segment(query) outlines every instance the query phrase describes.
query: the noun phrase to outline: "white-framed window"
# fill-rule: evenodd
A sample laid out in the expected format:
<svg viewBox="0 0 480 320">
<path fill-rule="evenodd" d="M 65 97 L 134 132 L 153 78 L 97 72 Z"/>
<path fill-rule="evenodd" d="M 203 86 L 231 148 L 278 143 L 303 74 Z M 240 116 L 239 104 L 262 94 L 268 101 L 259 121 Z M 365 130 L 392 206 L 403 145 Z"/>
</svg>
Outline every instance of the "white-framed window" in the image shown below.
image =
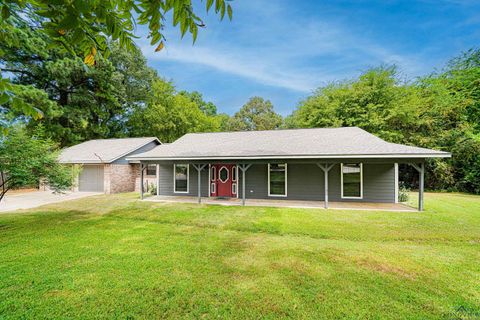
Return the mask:
<svg viewBox="0 0 480 320">
<path fill-rule="evenodd" d="M 215 183 L 211 183 L 211 193 L 214 193 L 212 194 L 216 193 L 216 184 Z"/>
<path fill-rule="evenodd" d="M 279 164 L 272 164 L 268 163 L 268 196 L 287 197 L 287 163 Z"/>
<path fill-rule="evenodd" d="M 174 192 L 177 193 L 188 193 L 189 191 L 189 165 L 187 164 L 174 164 Z"/>
<path fill-rule="evenodd" d="M 237 194 L 237 187 L 236 183 L 233 183 L 232 186 L 232 194 L 236 194 L 235 195 Z"/>
<path fill-rule="evenodd" d="M 148 164 L 146 170 L 146 175 L 149 176 L 156 176 L 156 165 L 154 164 Z"/>
<path fill-rule="evenodd" d="M 341 163 L 341 197 L 344 199 L 363 199 L 363 163 Z"/>
<path fill-rule="evenodd" d="M 234 166 L 232 168 L 232 181 L 235 181 L 233 182 L 237 181 L 237 168 L 238 167 Z"/>
</svg>

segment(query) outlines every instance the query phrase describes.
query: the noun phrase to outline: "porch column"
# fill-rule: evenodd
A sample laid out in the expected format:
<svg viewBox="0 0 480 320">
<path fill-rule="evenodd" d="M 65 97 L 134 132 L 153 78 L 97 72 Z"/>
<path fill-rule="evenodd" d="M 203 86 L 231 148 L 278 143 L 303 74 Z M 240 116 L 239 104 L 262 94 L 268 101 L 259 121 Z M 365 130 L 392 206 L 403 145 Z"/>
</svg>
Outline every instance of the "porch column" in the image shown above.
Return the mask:
<svg viewBox="0 0 480 320">
<path fill-rule="evenodd" d="M 142 201 L 144 198 L 144 171 L 145 165 L 142 163 L 140 163 L 140 194 Z"/>
<path fill-rule="evenodd" d="M 419 192 L 418 207 L 418 211 L 423 211 L 424 209 L 424 178 L 425 166 L 423 162 L 419 164 L 411 163 L 412 166 L 418 171 L 419 175 Z"/>
<path fill-rule="evenodd" d="M 245 188 L 246 174 L 245 176 L 246 171 L 250 168 L 252 164 L 239 164 L 238 167 L 242 172 L 242 205 L 245 206 Z"/>
<path fill-rule="evenodd" d="M 206 164 L 193 164 L 194 168 L 197 170 L 198 178 L 197 176 L 198 190 L 198 202 L 200 205 L 201 201 L 201 171 L 205 168 Z"/>
<path fill-rule="evenodd" d="M 160 194 L 160 166 L 158 163 L 156 166 L 156 172 L 157 184 L 156 195 L 159 196 Z"/>
<path fill-rule="evenodd" d="M 324 174 L 324 182 L 325 186 L 324 191 L 324 208 L 327 209 L 328 209 L 328 177 L 330 169 L 336 164 L 325 164 L 317 163 L 317 166 L 321 168 L 323 170 Z"/>
</svg>

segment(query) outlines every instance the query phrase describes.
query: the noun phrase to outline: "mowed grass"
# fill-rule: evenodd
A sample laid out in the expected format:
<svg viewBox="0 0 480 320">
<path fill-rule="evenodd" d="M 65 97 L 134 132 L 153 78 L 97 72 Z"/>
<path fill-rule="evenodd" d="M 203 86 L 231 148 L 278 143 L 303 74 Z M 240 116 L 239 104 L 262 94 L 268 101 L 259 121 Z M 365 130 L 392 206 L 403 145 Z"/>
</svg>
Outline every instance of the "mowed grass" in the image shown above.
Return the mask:
<svg viewBox="0 0 480 320">
<path fill-rule="evenodd" d="M 230 207 L 183 204 L 167 204 L 138 201 L 135 194 L 94 197 L 51 205 L 22 213 L 0 215 L 0 318 L 110 318 L 131 319 L 154 318 L 267 318 L 433 319 L 458 317 L 468 319 L 480 316 L 480 197 L 460 194 L 426 194 L 426 212 L 381 212 L 245 207 Z"/>
</svg>

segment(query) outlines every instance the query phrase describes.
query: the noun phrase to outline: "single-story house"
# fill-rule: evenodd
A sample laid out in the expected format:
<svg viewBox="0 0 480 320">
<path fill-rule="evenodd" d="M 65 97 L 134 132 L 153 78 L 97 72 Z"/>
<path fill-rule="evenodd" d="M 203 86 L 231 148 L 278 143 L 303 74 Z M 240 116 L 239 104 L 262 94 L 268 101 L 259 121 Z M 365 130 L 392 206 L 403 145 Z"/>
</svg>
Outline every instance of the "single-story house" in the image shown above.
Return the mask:
<svg viewBox="0 0 480 320">
<path fill-rule="evenodd" d="M 154 164 L 157 169 L 157 195 L 172 196 L 197 196 L 200 203 L 202 197 L 226 197 L 241 198 L 244 205 L 246 199 L 322 200 L 327 208 L 329 201 L 369 202 L 398 203 L 398 163 L 411 164 L 419 173 L 419 210 L 423 210 L 424 166 L 425 159 L 450 157 L 451 153 L 387 142 L 357 127 L 323 128 L 236 132 L 198 133 L 187 134 L 169 145 L 159 144 L 144 152 L 132 152 L 124 158 L 130 163 L 140 163 L 140 180 L 144 181 L 146 168 Z M 144 184 L 140 184 L 141 193 L 143 198 Z"/>
<path fill-rule="evenodd" d="M 71 147 L 62 150 L 59 158 L 59 162 L 68 164 L 81 166 L 74 188 L 75 191 L 91 191 L 108 193 L 129 192 L 140 189 L 140 165 L 137 163 L 131 163 L 125 158 L 146 152 L 160 145 L 160 141 L 154 137 L 145 137 L 143 138 L 103 139 L 87 141 Z M 146 172 L 143 179 L 144 189 L 152 183 L 156 184 L 157 168 L 154 164 L 144 168 Z"/>
</svg>

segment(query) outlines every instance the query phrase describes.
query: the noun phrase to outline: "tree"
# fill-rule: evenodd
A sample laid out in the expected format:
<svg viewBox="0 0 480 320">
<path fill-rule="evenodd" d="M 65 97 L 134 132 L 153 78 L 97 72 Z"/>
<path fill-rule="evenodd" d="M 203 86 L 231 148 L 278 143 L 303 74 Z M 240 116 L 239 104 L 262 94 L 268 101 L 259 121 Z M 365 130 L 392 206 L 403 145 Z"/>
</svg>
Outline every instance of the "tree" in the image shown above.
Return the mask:
<svg viewBox="0 0 480 320">
<path fill-rule="evenodd" d="M 155 81 L 152 87 L 152 94 L 148 99 L 147 104 L 144 108 L 140 108 L 135 111 L 130 118 L 127 124 L 131 136 L 156 136 L 163 142 L 171 142 L 185 134 L 191 132 L 195 132 L 218 131 L 219 126 L 219 122 L 216 117 L 208 116 L 202 111 L 198 105 L 184 94 L 177 93 L 172 83 L 160 79 Z"/>
<path fill-rule="evenodd" d="M 188 92 L 184 90 L 179 92 L 179 94 L 181 94 L 185 96 L 198 105 L 200 109 L 201 110 L 208 116 L 213 116 L 217 114 L 217 109 L 216 105 L 211 102 L 205 102 L 201 93 L 197 91 L 189 92 Z"/>
<path fill-rule="evenodd" d="M 111 54 L 108 59 L 101 57 L 93 68 L 86 67 L 81 59 L 56 48 L 47 48 L 46 36 L 42 32 L 30 30 L 20 23 L 12 32 L 17 33 L 16 38 L 20 40 L 16 45 L 0 44 L 0 50 L 4 53 L 0 59 L 1 70 L 10 72 L 17 91 L 17 96 L 35 106 L 45 117 L 39 118 L 25 117 L 23 112 L 19 112 L 11 108 L 11 104 L 6 104 L 3 108 L 5 122 L 18 119 L 26 121 L 29 130 L 34 130 L 38 125 L 42 125 L 50 138 L 64 146 L 71 145 L 88 139 L 121 136 L 126 134 L 123 124 L 136 107 L 144 105 L 150 89 L 151 83 L 157 76 L 155 71 L 148 67 L 142 53 L 137 49 L 128 51 L 112 43 Z"/>
<path fill-rule="evenodd" d="M 58 152 L 57 145 L 50 140 L 43 137 L 42 130 L 38 130 L 36 135 L 30 137 L 24 128 L 16 126 L 9 129 L 7 134 L 0 143 L 0 202 L 9 190 L 16 188 L 31 186 L 38 186 L 40 179 L 43 179 L 54 191 L 59 192 L 71 187 L 73 179 L 71 170 L 67 167 L 57 162 Z"/>
<path fill-rule="evenodd" d="M 173 26 L 180 29 L 182 37 L 188 32 L 192 34 L 195 43 L 199 28 L 206 26 L 193 8 L 192 0 L 170 0 L 148 1 L 139 0 L 123 1 L 117 0 L 111 1 L 95 0 L 91 1 L 49 0 L 0 0 L 0 42 L 7 46 L 14 45 L 21 45 L 21 39 L 17 38 L 19 34 L 13 31 L 19 25 L 25 26 L 24 30 L 31 30 L 42 33 L 44 45 L 75 56 L 79 56 L 86 65 L 92 66 L 110 55 L 113 42 L 118 44 L 122 49 L 135 50 L 135 25 L 147 25 L 149 32 L 150 44 L 156 46 L 155 51 L 160 51 L 163 47 L 166 39 L 163 31 L 166 25 L 166 21 L 171 18 Z M 9 102 L 10 108 L 29 116 L 41 117 L 42 113 L 35 109 L 35 105 L 17 96 L 19 90 L 0 73 L 0 106 Z M 213 7 L 215 12 L 222 20 L 226 14 L 232 19 L 232 6 L 224 0 L 206 0 L 206 13 Z"/>
<path fill-rule="evenodd" d="M 324 127 L 357 126 L 381 137 L 387 141 L 443 150 L 453 152 L 452 159 L 428 160 L 426 186 L 433 189 L 453 189 L 479 193 L 480 187 L 479 181 L 480 163 L 478 156 L 480 143 L 476 110 L 479 104 L 478 85 L 480 77 L 478 70 L 478 51 L 471 51 L 459 59 L 454 59 L 445 71 L 409 82 L 401 81 L 394 67 L 382 67 L 369 70 L 356 79 L 334 83 L 319 89 L 311 96 L 301 102 L 291 116 L 287 117 L 286 124 L 290 127 Z"/>
<path fill-rule="evenodd" d="M 271 130 L 279 128 L 282 124 L 282 118 L 279 114 L 275 113 L 274 108 L 271 102 L 260 97 L 253 97 L 231 118 L 230 118 L 227 124 L 227 129 L 231 131 L 254 130 Z"/>
</svg>

